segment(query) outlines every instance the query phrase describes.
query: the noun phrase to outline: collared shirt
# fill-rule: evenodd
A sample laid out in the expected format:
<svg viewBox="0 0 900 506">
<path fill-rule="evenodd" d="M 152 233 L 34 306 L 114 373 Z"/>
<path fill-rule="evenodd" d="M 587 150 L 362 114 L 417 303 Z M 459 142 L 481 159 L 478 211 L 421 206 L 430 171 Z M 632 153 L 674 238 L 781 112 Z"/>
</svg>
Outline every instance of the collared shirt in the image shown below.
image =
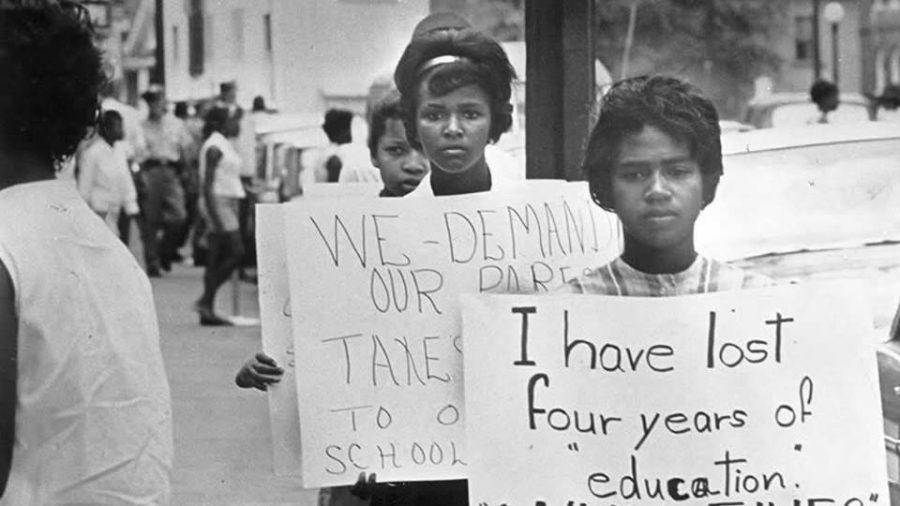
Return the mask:
<svg viewBox="0 0 900 506">
<path fill-rule="evenodd" d="M 192 140 L 182 121 L 172 116 L 165 115 L 157 121 L 153 121 L 147 118 L 142 123 L 147 149 L 146 158 L 176 163 L 182 160 L 182 153 L 189 149 Z"/>
<path fill-rule="evenodd" d="M 772 280 L 766 277 L 749 273 L 741 269 L 698 255 L 694 262 L 684 271 L 670 274 L 650 274 L 633 268 L 620 257 L 607 264 L 571 281 L 559 289 L 557 293 L 577 293 L 605 295 L 655 297 L 683 295 L 765 287 L 773 284 Z"/>
<path fill-rule="evenodd" d="M 126 158 L 125 147 L 121 143 L 111 146 L 103 138 L 97 138 L 80 154 L 79 163 L 78 190 L 90 207 L 97 212 L 108 212 L 125 208 L 127 213 L 133 214 L 137 212 L 137 196 Z"/>
</svg>

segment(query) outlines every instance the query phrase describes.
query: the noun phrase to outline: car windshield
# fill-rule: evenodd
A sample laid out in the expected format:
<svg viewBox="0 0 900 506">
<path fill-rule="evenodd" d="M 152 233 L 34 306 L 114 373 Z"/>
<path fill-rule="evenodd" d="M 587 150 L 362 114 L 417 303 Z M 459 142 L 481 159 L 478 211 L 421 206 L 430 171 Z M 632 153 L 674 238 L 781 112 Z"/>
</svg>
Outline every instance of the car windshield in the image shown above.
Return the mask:
<svg viewBox="0 0 900 506">
<path fill-rule="evenodd" d="M 852 247 L 900 240 L 900 138 L 844 142 L 735 154 L 724 157 L 725 167 L 715 201 L 702 213 L 697 225 L 698 249 L 718 258 L 729 260 L 769 254 Z"/>
</svg>

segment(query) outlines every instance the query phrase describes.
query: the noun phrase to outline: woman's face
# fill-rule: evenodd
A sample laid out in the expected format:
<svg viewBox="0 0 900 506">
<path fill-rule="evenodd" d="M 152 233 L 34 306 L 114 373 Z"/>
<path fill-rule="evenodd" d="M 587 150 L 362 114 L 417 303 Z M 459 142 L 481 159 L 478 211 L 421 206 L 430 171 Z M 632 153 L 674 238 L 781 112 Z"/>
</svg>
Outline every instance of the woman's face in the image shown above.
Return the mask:
<svg viewBox="0 0 900 506">
<path fill-rule="evenodd" d="M 464 86 L 442 96 L 436 96 L 431 93 L 426 81 L 420 85 L 418 107 L 416 113 L 417 136 L 425 154 L 434 166 L 447 173 L 463 173 L 474 167 L 484 164 L 484 150 L 489 141 L 492 118 L 488 94 L 479 86 L 474 84 Z"/>
</svg>

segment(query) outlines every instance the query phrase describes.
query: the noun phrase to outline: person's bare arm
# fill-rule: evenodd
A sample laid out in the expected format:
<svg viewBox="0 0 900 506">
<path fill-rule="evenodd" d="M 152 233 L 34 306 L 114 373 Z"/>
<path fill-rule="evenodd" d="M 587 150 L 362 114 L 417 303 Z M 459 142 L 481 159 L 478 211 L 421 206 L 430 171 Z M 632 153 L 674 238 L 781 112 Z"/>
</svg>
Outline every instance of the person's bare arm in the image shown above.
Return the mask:
<svg viewBox="0 0 900 506">
<path fill-rule="evenodd" d="M 219 214 L 217 203 L 214 198 L 213 191 L 216 170 L 223 157 L 222 153 L 218 148 L 212 147 L 206 152 L 206 166 L 202 191 L 205 200 L 210 221 L 210 225 L 214 232 L 221 232 L 223 227 Z"/>
<path fill-rule="evenodd" d="M 18 328 L 15 310 L 15 297 L 13 284 L 6 266 L 0 260 L 0 497 L 2 497 L 6 487 L 11 466 L 13 447 L 15 439 L 15 419 L 17 396 L 17 337 Z"/>
</svg>

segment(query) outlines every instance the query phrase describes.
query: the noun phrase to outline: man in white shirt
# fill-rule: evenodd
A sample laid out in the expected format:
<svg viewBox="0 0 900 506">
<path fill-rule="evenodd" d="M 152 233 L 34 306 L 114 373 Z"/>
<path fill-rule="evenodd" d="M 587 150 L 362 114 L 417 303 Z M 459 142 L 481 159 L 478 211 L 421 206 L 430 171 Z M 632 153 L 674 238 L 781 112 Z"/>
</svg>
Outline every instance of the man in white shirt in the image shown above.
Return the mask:
<svg viewBox="0 0 900 506">
<path fill-rule="evenodd" d="M 114 233 L 118 234 L 118 219 L 123 210 L 127 216 L 135 216 L 138 212 L 137 195 L 128 164 L 125 150 L 115 145 L 124 138 L 122 117 L 118 112 L 110 110 L 102 114 L 99 125 L 99 135 L 80 155 L 79 164 L 78 186 L 79 192 L 91 208 L 104 220 Z"/>
</svg>

